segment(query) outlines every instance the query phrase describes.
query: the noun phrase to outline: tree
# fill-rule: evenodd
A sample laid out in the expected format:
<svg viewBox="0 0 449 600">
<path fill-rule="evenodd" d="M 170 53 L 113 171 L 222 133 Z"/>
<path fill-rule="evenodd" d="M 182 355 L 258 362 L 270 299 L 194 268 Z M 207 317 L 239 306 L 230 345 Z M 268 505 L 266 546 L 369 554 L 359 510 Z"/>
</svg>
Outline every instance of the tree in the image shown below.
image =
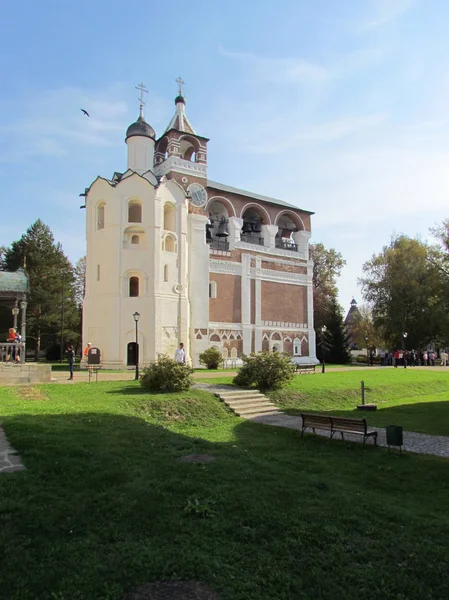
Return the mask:
<svg viewBox="0 0 449 600">
<path fill-rule="evenodd" d="M 372 309 L 366 305 L 359 306 L 359 308 L 350 328 L 350 335 L 355 344 L 361 348 L 374 349 L 384 346 L 384 341 L 382 333 L 379 327 L 376 327 Z"/>
<path fill-rule="evenodd" d="M 82 306 L 85 294 L 86 278 L 86 257 L 84 256 L 77 261 L 74 268 L 74 288 L 75 300 L 76 304 L 82 308 Z"/>
<path fill-rule="evenodd" d="M 351 358 L 349 341 L 343 318 L 342 310 L 335 296 L 330 302 L 329 312 L 326 323 L 326 331 L 318 330 L 319 345 L 325 349 L 325 353 L 326 361 L 330 363 L 343 364 L 350 362 Z"/>
<path fill-rule="evenodd" d="M 431 343 L 449 339 L 449 322 L 447 304 L 445 300 L 445 283 L 441 270 L 432 261 L 431 249 L 420 241 L 403 235 L 392 239 L 390 246 L 385 246 L 379 255 L 374 255 L 363 267 L 364 276 L 360 280 L 364 297 L 373 307 L 374 324 L 384 332 L 386 342 L 392 347 L 400 348 L 404 342 L 403 334 L 407 332 L 407 345 L 411 348 L 419 348 Z"/>
<path fill-rule="evenodd" d="M 328 317 L 331 313 L 332 301 L 337 295 L 337 290 L 336 279 L 340 274 L 343 267 L 346 263 L 341 254 L 334 249 L 326 249 L 322 243 L 316 243 L 309 246 L 310 257 L 313 262 L 314 313 L 315 328 L 318 332 L 327 321 Z"/>
<path fill-rule="evenodd" d="M 13 242 L 4 255 L 4 264 L 7 270 L 14 271 L 21 267 L 25 267 L 29 277 L 30 291 L 28 297 L 27 320 L 27 339 L 35 340 L 35 354 L 38 361 L 42 343 L 47 346 L 59 342 L 62 326 L 64 339 L 71 340 L 79 328 L 79 317 L 74 298 L 74 279 L 72 265 L 63 252 L 61 244 L 56 243 L 50 228 L 38 219 L 18 241 Z"/>
</svg>

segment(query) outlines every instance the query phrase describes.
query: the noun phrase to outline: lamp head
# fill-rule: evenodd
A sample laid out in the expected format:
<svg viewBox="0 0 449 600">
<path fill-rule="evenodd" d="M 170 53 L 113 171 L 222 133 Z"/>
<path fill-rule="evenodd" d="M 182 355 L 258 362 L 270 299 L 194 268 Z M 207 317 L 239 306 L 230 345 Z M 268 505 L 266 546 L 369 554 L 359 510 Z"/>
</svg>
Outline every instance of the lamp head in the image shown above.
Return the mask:
<svg viewBox="0 0 449 600">
<path fill-rule="evenodd" d="M 133 317 L 136 323 L 138 322 L 140 318 L 140 314 L 139 312 L 135 312 L 133 315 Z"/>
</svg>

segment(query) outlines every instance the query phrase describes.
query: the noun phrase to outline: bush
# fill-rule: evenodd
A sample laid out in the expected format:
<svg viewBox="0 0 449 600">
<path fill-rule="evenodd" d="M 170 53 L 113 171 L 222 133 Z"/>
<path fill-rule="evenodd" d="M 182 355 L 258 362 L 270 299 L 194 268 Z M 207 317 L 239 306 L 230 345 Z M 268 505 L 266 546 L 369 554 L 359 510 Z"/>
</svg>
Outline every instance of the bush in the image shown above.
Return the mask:
<svg viewBox="0 0 449 600">
<path fill-rule="evenodd" d="M 218 349 L 214 348 L 209 348 L 199 355 L 199 360 L 200 364 L 204 365 L 208 369 L 217 369 L 222 362 L 223 361 L 222 356 Z"/>
<path fill-rule="evenodd" d="M 165 355 L 158 355 L 158 359 L 143 370 L 140 381 L 142 387 L 150 391 L 167 392 L 178 392 L 188 390 L 192 384 L 191 374 L 193 373 L 193 369 L 185 364 L 181 364 Z"/>
<path fill-rule="evenodd" d="M 291 381 L 295 373 L 295 366 L 292 362 L 291 357 L 286 354 L 277 352 L 264 352 L 242 357 L 243 364 L 233 382 L 236 385 L 244 387 L 254 385 L 262 390 L 279 389 Z"/>
</svg>

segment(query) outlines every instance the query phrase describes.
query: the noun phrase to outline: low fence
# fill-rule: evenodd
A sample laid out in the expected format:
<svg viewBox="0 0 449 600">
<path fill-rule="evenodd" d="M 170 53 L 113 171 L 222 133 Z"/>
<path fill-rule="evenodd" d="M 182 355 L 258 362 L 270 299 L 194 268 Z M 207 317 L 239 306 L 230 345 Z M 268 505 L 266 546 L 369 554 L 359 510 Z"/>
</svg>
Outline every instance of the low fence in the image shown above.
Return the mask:
<svg viewBox="0 0 449 600">
<path fill-rule="evenodd" d="M 13 343 L 0 343 L 0 362 L 18 362 L 22 363 L 25 362 L 25 343 L 21 342 L 17 342 Z"/>
</svg>

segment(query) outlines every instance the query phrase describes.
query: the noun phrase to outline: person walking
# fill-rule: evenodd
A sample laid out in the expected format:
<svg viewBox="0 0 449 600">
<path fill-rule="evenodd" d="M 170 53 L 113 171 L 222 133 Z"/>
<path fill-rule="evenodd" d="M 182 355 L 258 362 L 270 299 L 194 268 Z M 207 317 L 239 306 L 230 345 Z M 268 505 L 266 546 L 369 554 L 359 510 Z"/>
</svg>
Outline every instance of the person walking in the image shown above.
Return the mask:
<svg viewBox="0 0 449 600">
<path fill-rule="evenodd" d="M 447 366 L 448 355 L 445 350 L 440 351 L 441 365 L 443 367 Z"/>
<path fill-rule="evenodd" d="M 70 375 L 68 379 L 69 380 L 73 380 L 73 373 L 75 358 L 75 352 L 72 345 L 70 344 L 66 352 L 68 360 L 69 366 L 69 371 Z"/>
<path fill-rule="evenodd" d="M 432 351 L 429 355 L 429 363 L 433 368 L 435 365 L 435 359 L 436 357 L 435 352 Z"/>
<path fill-rule="evenodd" d="M 176 351 L 175 355 L 175 359 L 178 364 L 185 364 L 186 362 L 186 354 L 184 348 L 184 344 L 181 342 L 178 349 Z"/>
</svg>

